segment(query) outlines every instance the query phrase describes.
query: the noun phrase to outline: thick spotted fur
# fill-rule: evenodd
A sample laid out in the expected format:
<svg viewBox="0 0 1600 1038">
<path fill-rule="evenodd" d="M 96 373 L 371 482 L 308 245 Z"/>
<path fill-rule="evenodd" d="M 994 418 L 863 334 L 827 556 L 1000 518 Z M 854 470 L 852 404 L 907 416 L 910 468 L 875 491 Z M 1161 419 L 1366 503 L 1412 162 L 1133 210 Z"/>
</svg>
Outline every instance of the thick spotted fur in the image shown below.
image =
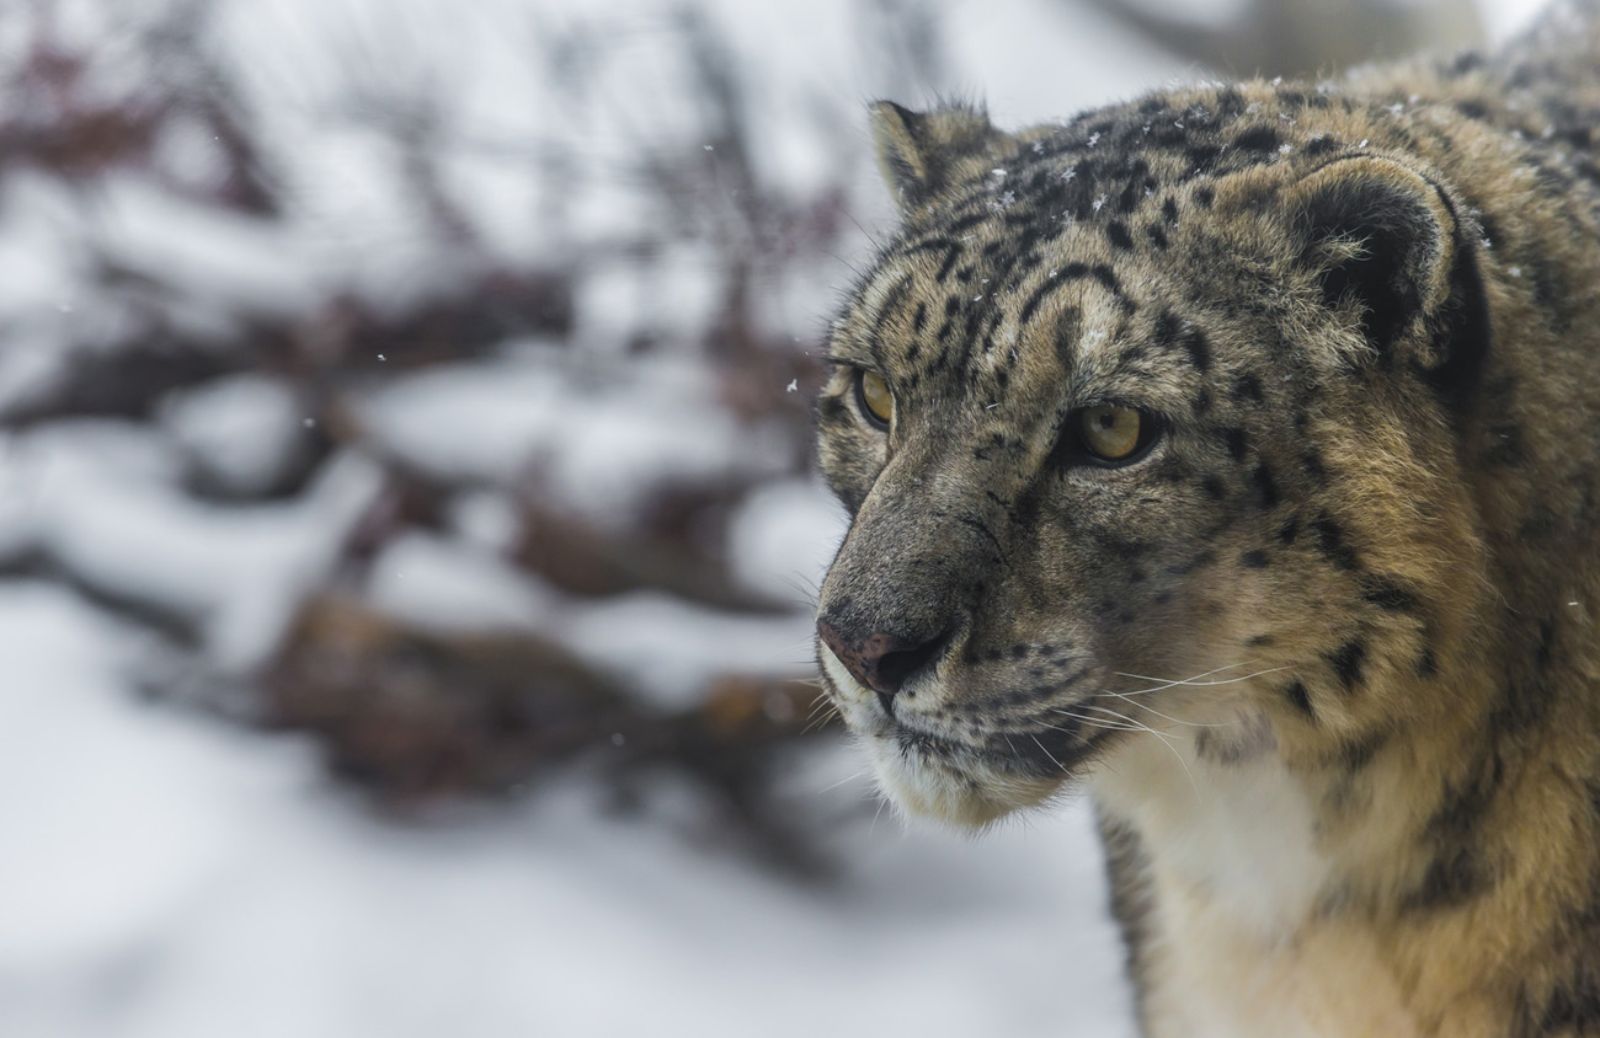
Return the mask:
<svg viewBox="0 0 1600 1038">
<path fill-rule="evenodd" d="M 873 113 L 880 158 L 904 221 L 855 288 L 829 339 L 835 370 L 817 405 L 822 467 L 854 519 L 824 585 L 818 615 L 839 645 L 925 646 L 896 695 L 874 694 L 835 650 L 818 645 L 825 684 L 905 809 L 977 826 L 1082 783 L 1097 800 L 1143 1028 L 1150 1035 L 1600 1036 L 1600 13 L 1590 0 L 1559 7 L 1507 50 L 1365 70 L 1331 83 L 1244 82 L 1166 90 L 1054 124 L 1003 133 L 970 106 L 916 113 L 884 102 Z M 1139 408 L 1161 431 L 1146 457 L 1121 468 L 1089 466 L 1070 447 L 1073 412 L 1103 402 Z M 861 370 L 882 375 L 895 397 L 887 430 L 867 418 L 853 388 Z"/>
</svg>

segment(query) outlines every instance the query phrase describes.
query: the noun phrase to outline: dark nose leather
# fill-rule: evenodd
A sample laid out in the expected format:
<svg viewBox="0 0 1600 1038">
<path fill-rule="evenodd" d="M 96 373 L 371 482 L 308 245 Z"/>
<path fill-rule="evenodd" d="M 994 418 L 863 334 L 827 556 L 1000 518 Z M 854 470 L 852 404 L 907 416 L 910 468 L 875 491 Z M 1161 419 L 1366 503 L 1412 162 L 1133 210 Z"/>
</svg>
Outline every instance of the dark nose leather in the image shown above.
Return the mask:
<svg viewBox="0 0 1600 1038">
<path fill-rule="evenodd" d="M 892 711 L 893 699 L 911 676 L 929 665 L 936 658 L 945 639 L 941 635 L 922 642 L 879 631 L 857 636 L 842 630 L 830 621 L 824 620 L 818 622 L 818 632 L 821 639 L 857 681 L 877 693 L 886 710 Z"/>
</svg>

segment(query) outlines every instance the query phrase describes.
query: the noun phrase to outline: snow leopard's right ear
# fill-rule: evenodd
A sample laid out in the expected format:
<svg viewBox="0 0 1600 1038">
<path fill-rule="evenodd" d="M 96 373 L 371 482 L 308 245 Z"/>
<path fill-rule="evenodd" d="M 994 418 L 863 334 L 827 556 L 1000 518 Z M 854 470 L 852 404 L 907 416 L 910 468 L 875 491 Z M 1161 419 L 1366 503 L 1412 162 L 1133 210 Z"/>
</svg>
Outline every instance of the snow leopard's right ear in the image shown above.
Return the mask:
<svg viewBox="0 0 1600 1038">
<path fill-rule="evenodd" d="M 1491 325 L 1477 254 L 1482 233 L 1462 214 L 1464 207 L 1432 172 L 1385 155 L 1357 152 L 1332 158 L 1308 172 L 1288 190 L 1289 211 L 1302 262 L 1316 273 L 1325 307 L 1353 314 L 1374 356 L 1386 364 L 1403 357 L 1435 387 L 1453 397 L 1462 398 L 1478 380 L 1490 348 Z"/>
<path fill-rule="evenodd" d="M 982 164 L 974 161 L 988 156 L 1005 136 L 994 129 L 982 108 L 968 105 L 951 105 L 920 114 L 889 101 L 876 101 L 870 108 L 876 154 L 881 171 L 903 216 L 911 216 L 946 189 L 967 177 L 978 175 Z"/>
</svg>

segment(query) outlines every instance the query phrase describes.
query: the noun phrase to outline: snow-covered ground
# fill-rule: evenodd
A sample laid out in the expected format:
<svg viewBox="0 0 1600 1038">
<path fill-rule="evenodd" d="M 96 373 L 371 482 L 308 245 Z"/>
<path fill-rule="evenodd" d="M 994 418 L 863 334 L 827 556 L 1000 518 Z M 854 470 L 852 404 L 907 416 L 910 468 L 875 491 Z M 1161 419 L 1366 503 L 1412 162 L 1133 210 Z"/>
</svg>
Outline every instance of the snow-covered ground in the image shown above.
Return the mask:
<svg viewBox="0 0 1600 1038">
<path fill-rule="evenodd" d="M 764 1036 L 1129 1035 L 1125 1001 L 1087 810 L 1080 805 L 974 840 L 864 817 L 841 825 L 834 848 L 848 864 L 842 885 L 810 889 L 769 876 L 666 828 L 604 818 L 578 789 L 555 792 L 518 809 L 465 813 L 422 826 L 385 824 L 332 789 L 300 738 L 263 737 L 130 697 L 124 677 L 139 640 L 56 587 L 16 583 L 0 588 L 0 658 L 6 661 L 6 694 L 0 697 L 0 1033 L 10 1038 L 356 1038 L 655 1035 L 706 1038 Z M 860 780 L 824 793 L 856 765 L 843 753 L 820 761 L 790 782 L 788 797 L 865 798 Z"/>
</svg>

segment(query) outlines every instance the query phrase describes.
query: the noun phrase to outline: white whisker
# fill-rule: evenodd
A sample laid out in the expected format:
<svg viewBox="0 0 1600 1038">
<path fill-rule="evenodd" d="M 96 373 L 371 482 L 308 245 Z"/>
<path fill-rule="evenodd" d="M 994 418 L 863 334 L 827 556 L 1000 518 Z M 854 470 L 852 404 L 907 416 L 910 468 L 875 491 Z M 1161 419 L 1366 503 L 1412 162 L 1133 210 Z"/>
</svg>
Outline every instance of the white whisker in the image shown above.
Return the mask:
<svg viewBox="0 0 1600 1038">
<path fill-rule="evenodd" d="M 869 827 L 869 840 L 875 833 L 875 829 L 879 819 L 884 809 L 889 803 L 889 797 L 880 794 L 878 797 L 878 807 L 874 814 L 872 821 Z"/>
<path fill-rule="evenodd" d="M 1132 731 L 1145 730 L 1146 726 L 1142 726 L 1131 720 L 1128 726 L 1120 726 L 1107 723 L 1104 719 L 1092 717 L 1062 708 L 1054 708 L 1051 712 L 1063 715 L 1081 722 L 1109 730 Z M 1066 731 L 1058 728 L 1054 730 Z"/>
<path fill-rule="evenodd" d="M 1163 688 L 1195 682 L 1229 670 L 1233 670 L 1248 665 L 1248 660 L 1233 664 L 1222 666 L 1182 679 L 1172 679 L 1135 674 L 1124 672 L 1114 672 L 1114 676 L 1155 683 L 1155 688 Z"/>
<path fill-rule="evenodd" d="M 1108 713 L 1119 720 L 1136 726 L 1138 730 L 1147 732 L 1159 739 L 1180 765 L 1195 796 L 1199 797 L 1198 787 L 1182 754 L 1167 735 L 1148 725 L 1108 708 L 1089 706 L 1088 708 Z"/>
<path fill-rule="evenodd" d="M 1047 749 L 1036 735 L 1031 737 L 1035 743 L 1050 761 L 1064 774 L 1069 770 Z"/>
<path fill-rule="evenodd" d="M 1175 687 L 1218 687 L 1243 682 L 1274 673 L 1291 669 L 1287 667 L 1274 667 L 1231 678 L 1212 680 L 1200 680 L 1219 671 L 1212 671 L 1188 679 L 1168 680 L 1118 672 L 1117 676 L 1159 682 L 1153 686 L 1115 694 L 1126 696 L 1134 696 L 1152 693 Z M 1111 694 L 1111 689 L 1103 691 Z"/>
<path fill-rule="evenodd" d="M 1147 705 L 1136 701 L 1128 695 L 1112 692 L 1100 693 L 1096 698 L 1109 696 L 1126 700 L 1132 706 L 1150 713 L 1158 717 L 1180 726 L 1196 728 L 1216 728 L 1229 727 L 1237 723 L 1237 720 L 1222 722 L 1200 722 L 1184 720 L 1170 715 Z"/>
<path fill-rule="evenodd" d="M 864 768 L 819 790 L 818 794 L 826 794 L 847 784 L 855 781 L 865 776 L 870 772 L 870 768 Z"/>
</svg>

